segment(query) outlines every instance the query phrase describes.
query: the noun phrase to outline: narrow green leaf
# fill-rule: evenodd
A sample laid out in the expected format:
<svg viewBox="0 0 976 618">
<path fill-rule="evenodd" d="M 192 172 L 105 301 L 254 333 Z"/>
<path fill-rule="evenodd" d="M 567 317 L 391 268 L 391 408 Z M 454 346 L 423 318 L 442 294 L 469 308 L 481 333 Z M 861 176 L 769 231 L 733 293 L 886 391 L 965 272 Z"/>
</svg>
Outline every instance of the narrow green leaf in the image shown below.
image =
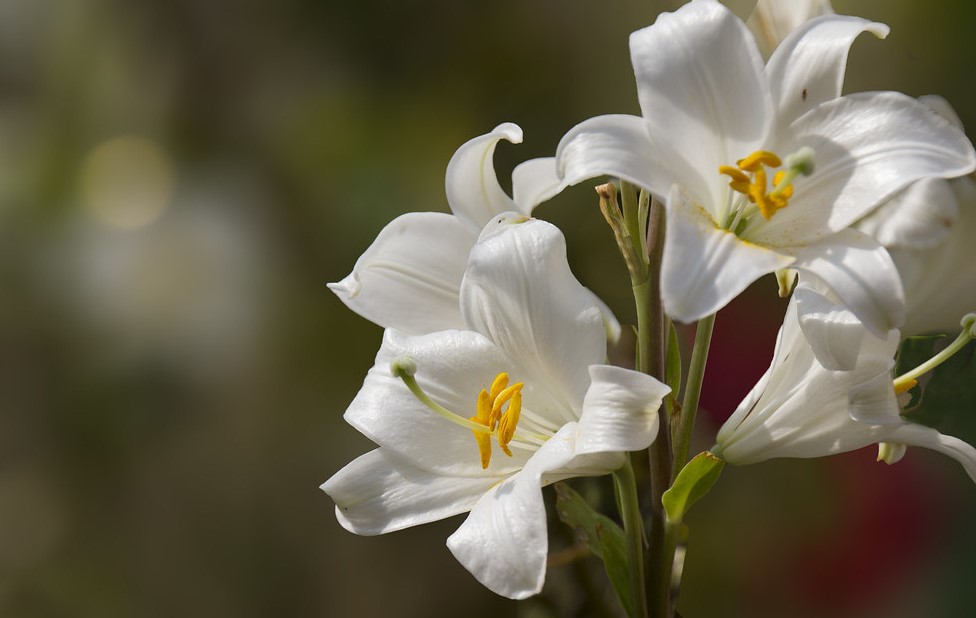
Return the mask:
<svg viewBox="0 0 976 618">
<path fill-rule="evenodd" d="M 557 496 L 556 511 L 560 520 L 576 530 L 579 539 L 597 556 L 602 560 L 609 579 L 629 617 L 634 615 L 634 605 L 630 590 L 624 531 L 616 522 L 597 512 L 576 492 L 566 484 L 561 482 L 554 485 Z"/>
<path fill-rule="evenodd" d="M 672 486 L 662 495 L 662 502 L 669 522 L 676 524 L 682 521 L 685 514 L 692 505 L 706 495 L 717 480 L 724 466 L 725 462 L 710 452 L 706 451 L 695 456 L 679 473 Z"/>
<path fill-rule="evenodd" d="M 666 361 L 666 383 L 671 389 L 673 397 L 678 397 L 680 391 L 682 376 L 681 355 L 675 327 L 672 321 L 670 325 Z"/>
</svg>

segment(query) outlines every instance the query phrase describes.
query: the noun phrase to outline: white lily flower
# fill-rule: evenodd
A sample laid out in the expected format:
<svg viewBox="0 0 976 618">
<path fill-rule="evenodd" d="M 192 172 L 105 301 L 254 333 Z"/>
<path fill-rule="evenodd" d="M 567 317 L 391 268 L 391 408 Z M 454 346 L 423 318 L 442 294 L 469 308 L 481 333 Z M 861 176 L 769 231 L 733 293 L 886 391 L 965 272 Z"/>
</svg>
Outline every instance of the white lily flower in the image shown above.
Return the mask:
<svg viewBox="0 0 976 618">
<path fill-rule="evenodd" d="M 849 44 L 864 30 L 883 38 L 888 27 L 854 17 L 827 15 L 806 22 L 785 39 L 764 67 L 754 39 L 742 21 L 715 0 L 694 0 L 631 36 L 630 46 L 643 116 L 607 115 L 585 121 L 567 133 L 557 149 L 555 178 L 527 193 L 543 198 L 566 185 L 606 173 L 650 189 L 667 207 L 667 229 L 662 268 L 662 295 L 667 313 L 679 321 L 690 322 L 715 312 L 762 275 L 787 268 L 797 269 L 806 280 L 825 284 L 878 335 L 899 324 L 904 316 L 901 284 L 889 256 L 875 240 L 847 227 L 893 193 L 920 178 L 958 176 L 976 169 L 976 154 L 965 136 L 950 123 L 910 97 L 891 91 L 840 96 Z"/>
<path fill-rule="evenodd" d="M 976 257 L 976 180 L 970 175 L 952 179 L 928 178 L 915 182 L 857 223 L 857 229 L 873 237 L 886 247 L 898 269 L 905 292 L 906 316 L 902 331 L 905 335 L 959 331 L 959 317 L 976 309 L 976 270 L 959 266 L 973 263 Z M 962 123 L 950 105 L 942 97 L 926 96 L 918 99 L 962 130 Z"/>
<path fill-rule="evenodd" d="M 759 0 L 746 23 L 756 38 L 760 50 L 764 58 L 769 58 L 780 43 L 792 32 L 804 22 L 815 17 L 832 14 L 833 10 L 829 0 Z"/>
<path fill-rule="evenodd" d="M 541 486 L 569 477 L 607 474 L 624 464 L 624 452 L 647 448 L 658 432 L 658 409 L 669 388 L 647 375 L 605 364 L 607 342 L 600 307 L 569 270 L 563 235 L 550 224 L 512 213 L 493 218 L 472 250 L 460 289 L 462 328 L 413 336 L 389 329 L 363 387 L 346 412 L 345 420 L 380 446 L 334 474 L 321 488 L 335 500 L 337 518 L 344 527 L 358 534 L 380 534 L 471 511 L 464 523 L 448 540 L 448 546 L 460 562 L 490 589 L 509 598 L 524 598 L 540 591 L 545 577 L 547 530 Z"/>
<path fill-rule="evenodd" d="M 904 445 L 926 447 L 946 454 L 960 462 L 970 477 L 976 480 L 976 449 L 961 440 L 928 427 L 910 422 L 901 416 L 891 373 L 899 338 L 897 329 L 880 339 L 865 328 L 852 313 L 810 288 L 801 285 L 795 292 L 779 335 L 771 366 L 718 432 L 715 454 L 732 464 L 748 464 L 781 457 L 805 458 L 825 456 L 857 449 L 875 443 L 885 443 L 878 458 L 892 464 L 904 454 Z M 827 370 L 817 357 L 830 357 L 849 370 Z M 805 311 L 797 311 L 800 303 L 812 305 Z"/>
<path fill-rule="evenodd" d="M 385 328 L 395 328 L 407 333 L 418 334 L 462 326 L 458 306 L 458 290 L 469 252 L 485 224 L 495 215 L 512 211 L 530 214 L 533 205 L 520 209 L 499 185 L 494 171 L 493 154 L 499 141 L 505 140 L 515 144 L 522 143 L 522 129 L 513 123 L 503 123 L 489 133 L 469 140 L 458 149 L 448 164 L 445 183 L 448 203 L 453 214 L 430 212 L 409 213 L 398 217 L 388 224 L 359 259 L 351 273 L 341 281 L 328 284 L 344 303 L 356 313 Z"/>
</svg>

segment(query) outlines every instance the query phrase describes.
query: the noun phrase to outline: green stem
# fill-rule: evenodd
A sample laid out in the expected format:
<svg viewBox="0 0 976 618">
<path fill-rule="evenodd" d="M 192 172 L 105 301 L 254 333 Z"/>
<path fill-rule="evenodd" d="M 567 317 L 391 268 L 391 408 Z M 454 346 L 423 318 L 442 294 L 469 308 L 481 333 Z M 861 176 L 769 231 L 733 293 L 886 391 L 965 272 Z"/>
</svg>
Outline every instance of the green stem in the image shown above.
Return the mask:
<svg viewBox="0 0 976 618">
<path fill-rule="evenodd" d="M 665 318 L 662 307 L 660 292 L 660 268 L 663 252 L 665 225 L 665 212 L 662 204 L 654 200 L 649 206 L 646 242 L 648 266 L 647 277 L 640 285 L 633 287 L 638 318 L 638 334 L 640 369 L 663 383 L 665 379 L 664 370 L 664 328 Z M 649 560 L 651 567 L 650 578 L 647 583 L 649 598 L 654 616 L 671 617 L 669 585 L 671 569 L 667 559 L 668 554 L 665 541 L 665 520 L 661 497 L 672 482 L 671 449 L 668 411 L 663 405 L 659 411 L 659 434 L 649 448 L 650 473 L 651 483 L 650 494 L 651 498 Z"/>
<path fill-rule="evenodd" d="M 715 313 L 700 320 L 697 325 L 695 341 L 686 382 L 684 388 L 684 396 L 675 433 L 673 437 L 674 447 L 673 471 L 676 475 L 687 462 L 691 436 L 697 412 L 708 353 L 715 320 Z"/>
<path fill-rule="evenodd" d="M 614 479 L 620 505 L 621 516 L 627 540 L 627 550 L 628 570 L 630 585 L 634 606 L 635 616 L 642 617 L 647 616 L 648 607 L 644 584 L 643 531 L 635 478 L 630 456 L 628 455 L 623 466 L 614 473 Z"/>
<path fill-rule="evenodd" d="M 906 390 L 912 386 L 917 378 L 926 373 L 934 369 L 946 361 L 968 344 L 974 338 L 970 328 L 964 327 L 962 331 L 952 343 L 940 352 L 914 369 L 905 373 L 894 380 L 894 384 L 896 391 Z"/>
</svg>

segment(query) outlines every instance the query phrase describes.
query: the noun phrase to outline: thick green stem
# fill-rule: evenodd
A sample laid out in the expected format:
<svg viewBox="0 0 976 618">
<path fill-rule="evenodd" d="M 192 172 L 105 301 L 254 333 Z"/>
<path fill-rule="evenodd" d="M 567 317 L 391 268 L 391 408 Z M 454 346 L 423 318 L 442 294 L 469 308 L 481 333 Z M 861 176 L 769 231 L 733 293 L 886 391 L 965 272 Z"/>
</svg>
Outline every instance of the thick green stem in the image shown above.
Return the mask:
<svg viewBox="0 0 976 618">
<path fill-rule="evenodd" d="M 672 469 L 676 475 L 687 462 L 691 437 L 697 412 L 708 353 L 715 320 L 715 313 L 700 320 L 697 325 L 695 341 L 686 382 L 684 388 L 684 396 L 679 418 L 673 439 L 674 445 L 674 456 Z"/>
<path fill-rule="evenodd" d="M 630 585 L 634 606 L 634 615 L 640 617 L 647 616 L 648 608 L 644 585 L 644 551 L 643 528 L 635 478 L 629 454 L 624 465 L 613 474 L 618 497 L 621 515 L 627 540 L 627 556 Z"/>
<path fill-rule="evenodd" d="M 665 214 L 663 205 L 654 200 L 649 207 L 646 241 L 648 261 L 647 277 L 640 287 L 635 286 L 634 290 L 637 309 L 641 370 L 661 381 L 665 382 L 664 367 L 664 317 L 660 293 L 660 266 L 663 253 Z M 659 433 L 649 449 L 651 488 L 650 538 L 649 549 L 650 578 L 647 583 L 649 600 L 654 616 L 671 617 L 669 585 L 671 570 L 665 540 L 665 520 L 661 498 L 671 483 L 672 478 L 670 433 L 667 408 L 663 405 L 659 411 Z"/>
</svg>

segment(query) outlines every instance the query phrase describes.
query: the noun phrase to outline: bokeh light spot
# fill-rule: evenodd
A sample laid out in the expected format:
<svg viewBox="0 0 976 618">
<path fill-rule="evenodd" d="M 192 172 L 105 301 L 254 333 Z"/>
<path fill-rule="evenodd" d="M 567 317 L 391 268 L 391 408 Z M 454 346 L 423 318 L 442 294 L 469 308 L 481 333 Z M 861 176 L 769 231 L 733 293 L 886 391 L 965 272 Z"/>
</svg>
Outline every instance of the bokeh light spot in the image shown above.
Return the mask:
<svg viewBox="0 0 976 618">
<path fill-rule="evenodd" d="M 168 157 L 158 145 L 148 139 L 131 136 L 124 136 L 105 141 L 93 149 L 84 161 L 81 178 L 81 191 L 86 207 L 96 220 L 110 227 L 122 229 L 135 229 L 147 226 L 157 219 L 170 203 L 174 181 L 172 166 Z"/>
</svg>

